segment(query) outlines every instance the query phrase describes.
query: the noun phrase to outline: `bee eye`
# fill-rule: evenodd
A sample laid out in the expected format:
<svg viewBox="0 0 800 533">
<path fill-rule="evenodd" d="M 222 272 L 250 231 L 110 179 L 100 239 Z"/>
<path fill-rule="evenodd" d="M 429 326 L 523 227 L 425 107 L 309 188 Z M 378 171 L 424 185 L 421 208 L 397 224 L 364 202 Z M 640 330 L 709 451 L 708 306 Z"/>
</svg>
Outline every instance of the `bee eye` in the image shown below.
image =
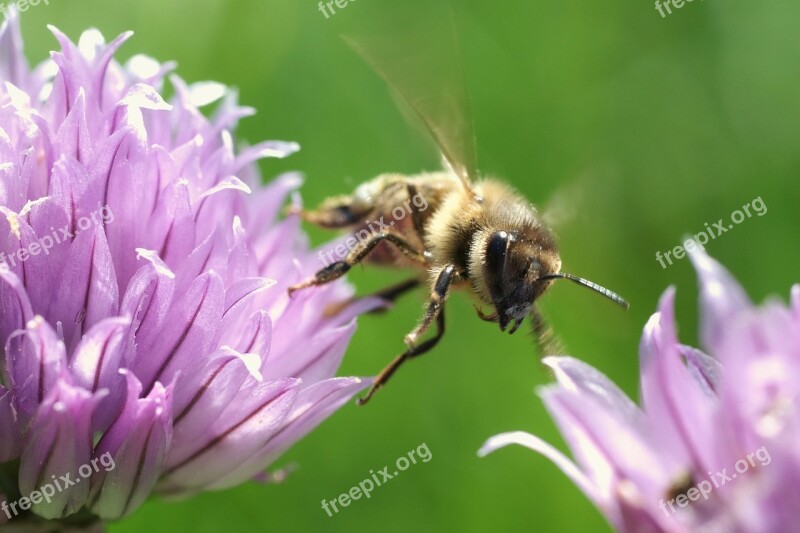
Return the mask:
<svg viewBox="0 0 800 533">
<path fill-rule="evenodd" d="M 489 239 L 486 250 L 486 279 L 490 294 L 493 300 L 496 304 L 504 299 L 504 291 L 506 272 L 507 251 L 511 237 L 506 231 L 499 231 L 492 234 Z"/>
<path fill-rule="evenodd" d="M 497 264 L 497 263 L 505 261 L 505 257 L 510 237 L 508 233 L 504 231 L 499 231 L 492 234 L 488 242 L 486 254 L 488 262 Z"/>
</svg>

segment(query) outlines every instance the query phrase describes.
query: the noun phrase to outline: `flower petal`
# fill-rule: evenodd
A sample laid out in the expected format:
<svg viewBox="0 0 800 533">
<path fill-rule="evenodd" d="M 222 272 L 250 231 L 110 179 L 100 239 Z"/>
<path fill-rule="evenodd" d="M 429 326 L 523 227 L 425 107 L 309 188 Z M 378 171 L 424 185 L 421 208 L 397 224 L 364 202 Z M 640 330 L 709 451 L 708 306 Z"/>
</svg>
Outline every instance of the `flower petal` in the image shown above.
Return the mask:
<svg viewBox="0 0 800 533">
<path fill-rule="evenodd" d="M 157 380 L 164 382 L 170 382 L 182 368 L 189 367 L 199 355 L 210 353 L 219 335 L 219 323 L 223 312 L 224 300 L 222 283 L 218 275 L 212 272 L 199 276 L 177 303 L 173 304 L 164 321 L 164 326 L 146 357 L 141 357 L 136 361 L 135 372 L 147 389 Z"/>
<path fill-rule="evenodd" d="M 363 390 L 371 384 L 371 380 L 355 378 L 333 378 L 318 382 L 300 391 L 292 409 L 280 427 L 266 442 L 257 453 L 236 468 L 229 471 L 209 485 L 207 489 L 216 490 L 237 485 L 257 475 L 280 456 L 292 445 L 310 432 L 339 408 L 350 401 L 354 395 Z"/>
<path fill-rule="evenodd" d="M 104 520 L 116 520 L 129 514 L 141 505 L 155 486 L 168 454 L 172 435 L 171 412 L 171 391 L 157 383 L 146 397 L 139 398 L 142 391 L 141 383 L 129 372 L 123 372 L 127 382 L 127 400 L 123 411 L 98 444 L 94 456 L 106 469 L 96 469 L 91 481 L 90 510 Z"/>
<path fill-rule="evenodd" d="M 726 269 L 700 249 L 696 249 L 688 253 L 697 273 L 700 286 L 701 328 L 701 337 L 703 345 L 710 354 L 716 354 L 717 344 L 724 333 L 726 326 L 735 316 L 743 311 L 751 308 L 751 302 L 741 287 Z"/>
<path fill-rule="evenodd" d="M 672 451 L 677 459 L 685 462 L 687 467 L 703 473 L 716 465 L 712 418 L 716 400 L 708 396 L 693 378 L 681 360 L 675 331 L 674 310 L 674 288 L 669 288 L 662 296 L 659 306 L 659 311 L 652 316 L 645 327 L 640 347 L 642 402 L 650 420 L 655 439 L 663 442 L 665 448 Z"/>
<path fill-rule="evenodd" d="M 187 456 L 196 449 L 198 441 L 208 436 L 208 427 L 217 420 L 233 401 L 245 383 L 253 374 L 247 364 L 245 356 L 225 346 L 209 356 L 206 362 L 195 373 L 190 370 L 180 377 L 176 390 L 174 406 L 174 428 L 175 436 L 171 453 L 173 457 Z"/>
<path fill-rule="evenodd" d="M 635 429 L 594 403 L 592 399 L 551 385 L 539 391 L 544 403 L 558 425 L 576 460 L 601 493 L 604 499 L 612 500 L 617 484 L 622 480 L 631 480 L 647 497 L 656 498 L 663 492 L 663 481 L 674 475 L 678 468 L 678 463 L 658 452 L 648 436 L 638 433 Z"/>
<path fill-rule="evenodd" d="M 170 455 L 161 490 L 168 493 L 177 490 L 188 492 L 205 488 L 235 468 L 257 451 L 277 430 L 290 412 L 297 395 L 297 380 L 284 379 L 269 381 L 242 391 L 229 407 L 210 427 L 205 438 L 196 442 L 193 451 L 185 456 Z"/>
<path fill-rule="evenodd" d="M 10 336 L 6 346 L 6 353 L 11 384 L 15 394 L 15 405 L 21 430 L 26 428 L 40 405 L 50 393 L 64 374 L 67 366 L 67 360 L 64 346 L 50 326 L 39 315 L 27 324 L 27 329 Z"/>
<path fill-rule="evenodd" d="M 91 422 L 93 411 L 100 398 L 79 387 L 75 387 L 60 379 L 38 409 L 29 430 L 24 437 L 19 472 L 19 487 L 22 494 L 29 494 L 46 484 L 61 480 L 63 485 L 49 501 L 43 501 L 32 506 L 33 511 L 44 518 L 53 519 L 64 517 L 76 512 L 85 504 L 89 490 L 89 483 L 79 483 L 79 467 L 90 463 L 92 448 L 92 437 Z"/>
<path fill-rule="evenodd" d="M 497 450 L 513 444 L 520 445 L 539 453 L 552 461 L 601 511 L 608 511 L 610 502 L 603 493 L 585 473 L 573 462 L 557 449 L 533 435 L 520 431 L 497 434 L 485 442 L 478 452 L 479 457 L 484 457 Z"/>
<path fill-rule="evenodd" d="M 119 307 L 119 291 L 112 259 L 103 228 L 98 225 L 92 228 L 78 233 L 70 248 L 69 257 L 64 265 L 58 292 L 54 295 L 49 315 L 53 322 L 57 321 L 61 322 L 67 347 L 70 351 L 77 345 L 83 332 L 104 318 L 116 315 Z"/>
<path fill-rule="evenodd" d="M 564 388 L 588 397 L 621 420 L 626 422 L 641 431 L 646 425 L 644 414 L 638 406 L 608 378 L 596 369 L 585 363 L 571 357 L 564 357 L 548 356 L 541 361 L 553 370 L 558 383 Z"/>
<path fill-rule="evenodd" d="M 678 349 L 681 355 L 685 358 L 687 367 L 697 383 L 709 396 L 716 396 L 716 391 L 722 375 L 722 366 L 720 362 L 697 349 L 686 345 L 679 345 Z"/>
<path fill-rule="evenodd" d="M 17 275 L 11 272 L 6 268 L 4 263 L 0 263 L 0 343 L 13 332 L 19 329 L 24 329 L 26 324 L 34 318 L 34 312 L 24 287 Z M 5 363 L 4 358 L 0 358 L 0 375 L 4 374 Z"/>
<path fill-rule="evenodd" d="M 124 400 L 123 378 L 119 373 L 125 351 L 130 318 L 109 318 L 100 322 L 89 330 L 75 349 L 75 353 L 69 367 L 76 384 L 91 392 L 96 392 L 103 388 L 111 392 L 96 410 L 96 419 L 94 424 L 95 430 L 105 430 L 118 414 Z"/>
</svg>

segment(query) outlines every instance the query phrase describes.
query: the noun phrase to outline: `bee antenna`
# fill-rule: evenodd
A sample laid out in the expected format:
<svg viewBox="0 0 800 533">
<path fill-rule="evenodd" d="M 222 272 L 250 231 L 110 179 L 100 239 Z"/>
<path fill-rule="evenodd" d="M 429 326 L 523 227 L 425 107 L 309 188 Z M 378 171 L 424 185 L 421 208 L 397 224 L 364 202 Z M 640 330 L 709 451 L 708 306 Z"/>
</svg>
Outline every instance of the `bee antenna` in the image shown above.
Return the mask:
<svg viewBox="0 0 800 533">
<path fill-rule="evenodd" d="M 593 290 L 607 297 L 627 310 L 629 307 L 629 303 L 623 298 L 614 292 L 601 286 L 598 284 L 591 281 L 568 273 L 558 272 L 559 273 L 549 274 L 541 277 L 536 281 L 543 281 L 553 279 L 568 279 L 578 284 Z"/>
</svg>

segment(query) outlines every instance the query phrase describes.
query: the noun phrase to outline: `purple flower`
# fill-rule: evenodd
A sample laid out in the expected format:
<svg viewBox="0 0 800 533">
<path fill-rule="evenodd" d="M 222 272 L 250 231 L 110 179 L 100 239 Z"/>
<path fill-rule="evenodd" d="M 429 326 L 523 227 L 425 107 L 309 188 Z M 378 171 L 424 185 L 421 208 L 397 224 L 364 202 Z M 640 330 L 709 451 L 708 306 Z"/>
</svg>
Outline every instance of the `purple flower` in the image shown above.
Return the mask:
<svg viewBox="0 0 800 533">
<path fill-rule="evenodd" d="M 339 282 L 288 298 L 287 287 L 311 275 L 320 266 L 293 216 L 277 221 L 284 199 L 301 184 L 298 175 L 284 175 L 262 190 L 255 162 L 262 158 L 287 156 L 299 148 L 291 142 L 266 142 L 237 151 L 232 133 L 238 121 L 255 111 L 238 105 L 235 92 L 211 81 L 189 85 L 170 72 L 174 67 L 140 55 L 120 66 L 112 57 L 130 34 L 123 34 L 107 45 L 97 29 L 85 32 L 77 45 L 51 27 L 61 49 L 34 70 L 25 63 L 17 17 L 13 16 L 0 31 L 0 285 L 0 480 L 18 479 L 17 483 L 0 482 L 0 523 L 40 518 L 58 520 L 78 512 L 110 521 L 132 513 L 152 491 L 182 495 L 234 486 L 262 474 L 269 464 L 363 388 L 369 380 L 334 377 L 355 326 L 355 317 L 375 303 L 366 299 L 330 317 L 325 310 L 351 297 L 351 288 Z M 167 76 L 175 93 L 169 104 L 160 96 Z M 217 103 L 209 119 L 199 109 Z"/>
<path fill-rule="evenodd" d="M 617 530 L 635 532 L 684 531 L 737 532 L 782 532 L 796 530 L 800 492 L 800 299 L 800 284 L 793 287 L 789 308 L 775 300 L 755 308 L 730 274 L 702 251 L 694 251 L 691 256 L 700 281 L 701 323 L 700 336 L 705 352 L 678 342 L 673 308 L 674 289 L 665 291 L 658 308 L 645 327 L 640 348 L 642 409 L 599 371 L 571 357 L 549 357 L 545 361 L 553 370 L 558 382 L 539 391 L 575 458 L 575 462 L 536 437 L 519 431 L 491 437 L 480 451 L 481 456 L 511 443 L 524 445 L 548 457 L 577 484 Z"/>
</svg>

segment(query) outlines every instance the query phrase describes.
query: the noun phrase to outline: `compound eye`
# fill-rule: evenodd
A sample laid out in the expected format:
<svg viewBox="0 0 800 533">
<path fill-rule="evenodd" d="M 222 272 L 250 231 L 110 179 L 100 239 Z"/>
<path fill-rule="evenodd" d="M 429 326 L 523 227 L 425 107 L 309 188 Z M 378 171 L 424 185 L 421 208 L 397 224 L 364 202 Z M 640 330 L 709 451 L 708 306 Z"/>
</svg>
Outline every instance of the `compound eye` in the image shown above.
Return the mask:
<svg viewBox="0 0 800 533">
<path fill-rule="evenodd" d="M 486 273 L 487 277 L 486 281 L 493 300 L 496 304 L 504 298 L 504 287 L 506 264 L 508 248 L 511 237 L 506 231 L 499 231 L 492 234 L 488 241 L 486 252 Z"/>
<path fill-rule="evenodd" d="M 507 232 L 503 231 L 499 231 L 492 234 L 488 242 L 486 254 L 488 262 L 504 262 L 509 242 L 511 238 Z"/>
</svg>

